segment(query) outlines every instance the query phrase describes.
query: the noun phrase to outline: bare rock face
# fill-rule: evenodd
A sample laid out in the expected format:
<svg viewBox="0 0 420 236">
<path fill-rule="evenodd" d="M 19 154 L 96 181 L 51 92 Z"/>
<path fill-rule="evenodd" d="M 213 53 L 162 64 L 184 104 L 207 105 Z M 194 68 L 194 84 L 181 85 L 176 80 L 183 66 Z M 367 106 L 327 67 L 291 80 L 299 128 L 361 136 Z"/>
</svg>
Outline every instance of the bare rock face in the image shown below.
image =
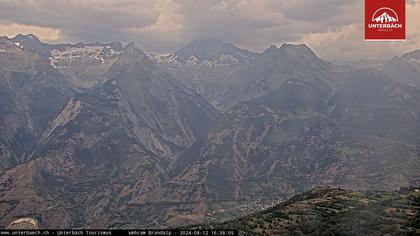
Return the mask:
<svg viewBox="0 0 420 236">
<path fill-rule="evenodd" d="M 133 44 L 128 44 L 121 52 L 106 72 L 104 81 L 87 90 L 71 89 L 75 88 L 61 72 L 41 59 L 45 71 L 39 71 L 40 67 L 35 67 L 35 75 L 23 77 L 25 83 L 31 81 L 44 84 L 45 79 L 52 79 L 44 85 L 49 87 L 42 92 L 50 91 L 51 96 L 47 96 L 50 105 L 38 103 L 47 101 L 33 99 L 33 87 L 27 91 L 19 89 L 23 96 L 13 97 L 15 90 L 10 90 L 10 84 L 17 83 L 20 77 L 13 76 L 15 72 L 8 72 L 1 78 L 4 100 L 6 106 L 2 106 L 6 130 L 2 130 L 1 149 L 3 169 L 0 178 L 1 209 L 0 216 L 0 226 L 5 227 L 23 215 L 32 216 L 46 228 L 62 228 L 81 227 L 104 228 L 116 224 L 126 223 L 124 212 L 129 207 L 127 203 L 133 198 L 157 188 L 169 179 L 169 173 L 173 165 L 183 151 L 191 146 L 202 133 L 209 122 L 217 116 L 216 110 L 198 95 L 175 81 L 170 75 L 160 71 L 152 60 Z M 25 131 L 26 142 L 18 150 L 24 153 L 15 153 L 12 145 L 4 141 L 8 135 L 21 130 Z M 38 110 L 35 114 L 29 113 L 22 119 L 20 107 L 24 111 L 39 107 L 49 110 Z M 51 87 L 61 81 L 70 87 Z M 51 74 L 60 75 L 59 80 L 52 78 Z M 17 124 L 10 129 L 11 120 Z M 12 225 L 20 227 L 27 222 Z M 43 76 L 37 80 L 40 72 Z M 20 103 L 24 98 L 27 103 Z"/>
<path fill-rule="evenodd" d="M 241 102 L 266 95 L 278 88 L 286 81 L 292 79 L 301 79 L 324 78 L 332 84 L 341 79 L 347 69 L 337 66 L 335 66 L 328 62 L 319 59 L 313 51 L 307 45 L 298 45 L 284 44 L 278 48 L 273 46 L 266 50 L 252 61 L 242 66 L 233 74 L 216 90 L 215 98 L 222 106 L 224 112 Z"/>
<path fill-rule="evenodd" d="M 114 42 L 107 44 L 97 43 L 87 44 L 79 43 L 75 45 L 66 44 L 62 45 L 56 45 L 50 46 L 51 50 L 48 58 L 51 65 L 62 73 L 72 84 L 81 89 L 87 89 L 91 88 L 97 84 L 105 82 L 107 78 L 106 73 L 110 67 L 119 57 L 123 49 L 121 43 Z"/>
<path fill-rule="evenodd" d="M 377 190 L 395 190 L 402 186 L 416 186 L 420 184 L 417 171 L 420 165 L 418 157 L 419 153 L 418 120 L 420 108 L 420 90 L 395 82 L 379 71 L 369 69 L 351 73 L 338 88 L 331 87 L 330 82 L 324 78 L 300 79 L 290 79 L 268 95 L 239 104 L 218 118 L 210 127 L 205 137 L 197 143 L 189 154 L 195 156 L 186 163 L 179 163 L 180 171 L 165 185 L 134 200 L 135 204 L 151 204 L 155 201 L 180 202 L 202 202 L 210 206 L 212 202 L 234 201 L 233 206 L 240 201 L 256 199 L 285 199 L 295 194 L 317 186 L 342 186 L 350 189 Z"/>
<path fill-rule="evenodd" d="M 405 54 L 399 57 L 395 57 L 391 59 L 388 63 L 383 66 L 382 70 L 389 76 L 393 78 L 399 82 L 418 88 L 420 88 L 420 50 L 416 50 Z"/>
<path fill-rule="evenodd" d="M 36 219 L 28 218 L 20 218 L 10 223 L 10 225 L 6 228 L 9 229 L 27 229 L 29 230 L 40 229 L 38 221 Z"/>
<path fill-rule="evenodd" d="M 48 128 L 43 132 L 42 136 L 44 139 L 51 135 L 51 134 L 56 128 L 61 127 L 62 127 L 71 121 L 76 118 L 80 111 L 81 102 L 79 101 L 73 101 L 73 98 L 71 98 L 64 108 L 57 117 L 53 120 Z"/>
<path fill-rule="evenodd" d="M 221 43 L 223 51 L 211 49 L 221 42 L 210 42 L 209 47 L 192 45 L 179 53 L 179 61 L 175 68 L 172 62 L 156 63 L 132 43 L 123 47 L 117 43 L 105 44 L 47 45 L 30 35 L 13 38 L 0 38 L 0 227 L 91 228 L 108 228 L 171 227 L 223 218 L 211 218 L 211 214 L 233 215 L 239 212 L 231 209 L 243 208 L 250 212 L 254 207 L 278 201 L 319 185 L 338 186 L 355 189 L 397 189 L 401 186 L 419 185 L 419 141 L 420 91 L 414 86 L 409 86 L 376 70 L 356 70 L 331 64 L 320 59 L 305 45 L 284 45 L 280 48 L 272 47 L 258 55 Z M 193 77 L 197 68 L 210 71 L 198 84 L 179 83 L 185 70 Z M 208 82 L 208 76 L 220 69 L 219 82 Z M 233 63 L 222 64 L 219 56 L 226 52 Z M 220 116 L 209 102 L 217 105 L 224 113 Z M 407 57 L 414 64 L 415 53 Z M 192 53 L 196 56 L 194 60 L 187 56 Z M 196 89 L 206 100 L 190 88 Z M 197 88 L 206 85 L 205 91 Z"/>
<path fill-rule="evenodd" d="M 247 50 L 239 48 L 230 43 L 226 43 L 216 39 L 206 39 L 192 42 L 172 54 L 152 57 L 158 64 L 162 68 L 167 71 L 179 81 L 195 91 L 206 99 L 211 104 L 221 111 L 226 109 L 222 100 L 217 97 L 218 90 L 223 89 L 223 87 L 235 72 L 243 65 L 252 62 L 259 54 Z"/>
<path fill-rule="evenodd" d="M 30 48 L 26 49 L 25 43 L 20 44 L 14 40 L 9 39 L 0 44 L 0 48 L 4 48 L 0 55 L 0 96 L 0 150 L 1 155 L 0 174 L 6 170 L 26 160 L 30 153 L 31 146 L 40 136 L 43 131 L 49 126 L 49 122 L 54 119 L 74 93 L 74 88 L 71 84 L 67 82 L 63 75 L 50 66 L 42 57 Z M 21 58 L 32 58 L 29 60 L 24 60 Z"/>
<path fill-rule="evenodd" d="M 217 43 L 210 43 L 200 41 L 192 43 L 171 56 L 157 57 L 158 65 L 163 68 L 171 74 L 179 81 L 196 91 L 220 111 L 224 112 L 241 102 L 265 95 L 271 92 L 289 79 L 298 78 L 324 77 L 332 83 L 344 74 L 349 68 L 337 66 L 318 58 L 314 52 L 306 45 L 300 45 L 284 44 L 280 47 L 272 46 L 260 54 L 250 52 L 230 45 L 229 49 L 225 49 L 225 52 L 237 58 L 236 63 L 221 63 L 220 60 L 215 60 L 220 53 L 218 49 L 213 49 Z M 194 56 L 193 60 L 186 60 L 185 58 Z M 205 63 L 212 58 L 214 63 Z"/>
</svg>

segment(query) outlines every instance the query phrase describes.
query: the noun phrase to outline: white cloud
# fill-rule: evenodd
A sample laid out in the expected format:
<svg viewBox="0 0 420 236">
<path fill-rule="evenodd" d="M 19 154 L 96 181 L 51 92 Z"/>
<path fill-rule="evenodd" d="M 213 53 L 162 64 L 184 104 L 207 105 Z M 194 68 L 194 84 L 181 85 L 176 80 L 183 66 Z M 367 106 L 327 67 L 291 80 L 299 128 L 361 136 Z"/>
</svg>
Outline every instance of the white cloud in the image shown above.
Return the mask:
<svg viewBox="0 0 420 236">
<path fill-rule="evenodd" d="M 364 31 L 363 20 L 356 23 L 344 25 L 336 27 L 331 27 L 324 31 L 320 32 L 316 32 L 302 33 L 300 39 L 295 42 L 309 44 L 321 57 L 332 60 L 348 60 L 365 58 L 370 59 L 387 58 L 420 48 L 420 20 L 419 22 L 420 3 L 414 1 L 410 4 L 408 4 L 406 9 L 407 13 L 406 19 L 407 23 L 407 40 L 402 42 L 372 42 L 364 41 Z"/>
<path fill-rule="evenodd" d="M 153 51 L 173 51 L 192 40 L 207 38 L 218 38 L 252 50 L 261 51 L 273 44 L 279 45 L 284 42 L 300 42 L 307 43 L 321 55 L 329 59 L 347 59 L 351 57 L 367 57 L 371 58 L 388 56 L 419 48 L 420 0 L 407 0 L 407 11 L 408 41 L 398 44 L 371 44 L 364 42 L 362 25 L 364 14 L 363 1 L 345 0 L 290 0 L 286 1 L 272 0 L 110 0 L 59 1 L 51 0 L 1 0 L 0 5 L 0 23 L 5 21 L 9 24 L 22 25 L 15 28 L 24 32 L 23 26 L 34 27 L 38 29 L 53 29 L 55 33 L 40 33 L 40 35 L 50 35 L 48 40 L 53 40 L 58 37 L 57 41 L 110 41 L 115 40 L 125 42 L 134 41 L 146 50 Z M 4 26 L 0 34 L 7 34 Z"/>
<path fill-rule="evenodd" d="M 33 34 L 40 38 L 42 40 L 48 42 L 52 42 L 57 41 L 60 37 L 60 30 L 58 29 L 43 27 L 42 27 L 12 23 L 10 24 L 0 24 L 0 35 L 4 35 L 9 37 L 13 37 L 17 35 L 18 34 Z"/>
</svg>

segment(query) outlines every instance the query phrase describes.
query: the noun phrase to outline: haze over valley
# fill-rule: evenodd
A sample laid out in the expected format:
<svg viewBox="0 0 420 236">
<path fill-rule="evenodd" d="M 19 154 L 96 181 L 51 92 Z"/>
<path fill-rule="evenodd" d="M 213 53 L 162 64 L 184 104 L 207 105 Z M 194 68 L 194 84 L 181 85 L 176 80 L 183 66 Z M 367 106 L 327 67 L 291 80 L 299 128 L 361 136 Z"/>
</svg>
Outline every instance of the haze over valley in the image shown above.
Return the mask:
<svg viewBox="0 0 420 236">
<path fill-rule="evenodd" d="M 380 66 L 364 67 L 332 63 L 319 57 L 308 45 L 284 43 L 280 46 L 269 46 L 262 52 L 254 52 L 217 39 L 196 40 L 175 51 L 164 54 L 146 53 L 134 43 L 123 44 L 119 42 L 102 43 L 52 44 L 41 42 L 34 34 L 0 38 L 0 228 L 14 227 L 23 221 L 38 228 L 170 228 L 196 224 L 211 224 L 233 219 L 270 208 L 297 194 L 319 187 L 344 188 L 346 192 L 336 193 L 351 195 L 350 191 L 396 191 L 404 187 L 420 187 L 420 50 L 397 55 Z M 412 229 L 399 221 L 394 223 L 405 233 Z M 408 222 L 418 211 L 407 216 Z M 407 193 L 399 198 L 412 198 Z"/>
</svg>

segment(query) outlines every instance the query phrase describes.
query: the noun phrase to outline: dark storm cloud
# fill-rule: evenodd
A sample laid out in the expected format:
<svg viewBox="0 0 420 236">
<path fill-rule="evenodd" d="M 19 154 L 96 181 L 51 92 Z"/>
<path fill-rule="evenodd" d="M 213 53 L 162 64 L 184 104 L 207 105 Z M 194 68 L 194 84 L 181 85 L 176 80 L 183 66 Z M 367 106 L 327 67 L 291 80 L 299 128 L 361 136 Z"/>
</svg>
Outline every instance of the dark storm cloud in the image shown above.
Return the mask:
<svg viewBox="0 0 420 236">
<path fill-rule="evenodd" d="M 344 18 L 349 18 L 349 16 L 358 15 L 358 10 L 354 11 L 353 7 L 358 5 L 357 1 L 351 0 L 323 0 L 311 1 L 293 0 L 288 1 L 280 1 L 276 4 L 283 14 L 288 17 L 292 19 L 304 21 L 313 22 L 323 23 L 326 21 L 333 21 L 339 23 L 344 23 L 341 16 L 344 16 Z M 352 21 L 357 20 L 351 17 Z M 338 22 L 337 19 L 342 19 Z M 350 11 L 354 12 L 352 15 Z"/>
<path fill-rule="evenodd" d="M 111 0 L 58 1 L 52 0 L 20 0 L 16 1 L 4 0 L 0 2 L 0 34 L 11 34 L 22 29 L 29 30 L 34 29 L 46 39 L 58 41 L 134 41 L 146 50 L 159 52 L 166 51 L 173 51 L 192 40 L 207 38 L 218 38 L 251 49 L 259 51 L 263 50 L 272 44 L 280 44 L 286 41 L 290 42 L 307 43 L 326 57 L 331 58 L 349 57 L 348 53 L 373 56 L 384 56 L 388 51 L 393 53 L 408 50 L 408 43 L 396 45 L 393 49 L 382 50 L 389 44 L 367 45 L 363 40 L 363 1 L 355 0 L 289 0 L 285 1 L 275 0 Z M 409 26 L 413 29 L 418 26 L 419 0 L 407 0 Z M 417 32 L 408 32 L 410 45 L 418 45 L 419 37 Z M 380 48 L 380 53 L 368 48 Z"/>
<path fill-rule="evenodd" d="M 115 1 L 51 1 L 43 0 L 37 1 L 15 0 L 11 1 L 7 0 L 5 1 L 0 1 L 0 18 L 13 22 L 28 25 L 32 25 L 60 29 L 63 37 L 69 40 L 79 40 L 83 41 L 87 40 L 118 39 L 122 29 L 129 27 L 144 27 L 155 23 L 160 12 L 152 10 L 154 5 L 153 1 L 141 1 L 141 5 L 138 1 L 121 0 Z"/>
<path fill-rule="evenodd" d="M 135 6 L 132 1 L 115 1 L 115 3 L 108 1 L 102 3 L 98 1 L 69 1 L 25 1 L 21 0 L 15 1 L 6 1 L 0 1 L 0 11 L 1 17 L 21 23 L 33 25 L 39 25 L 51 27 L 66 28 L 83 28 L 90 29 L 95 28 L 104 29 L 102 28 L 129 27 L 135 25 L 147 25 L 153 23 L 156 19 L 157 14 L 141 8 L 136 10 L 130 9 L 130 6 Z"/>
</svg>

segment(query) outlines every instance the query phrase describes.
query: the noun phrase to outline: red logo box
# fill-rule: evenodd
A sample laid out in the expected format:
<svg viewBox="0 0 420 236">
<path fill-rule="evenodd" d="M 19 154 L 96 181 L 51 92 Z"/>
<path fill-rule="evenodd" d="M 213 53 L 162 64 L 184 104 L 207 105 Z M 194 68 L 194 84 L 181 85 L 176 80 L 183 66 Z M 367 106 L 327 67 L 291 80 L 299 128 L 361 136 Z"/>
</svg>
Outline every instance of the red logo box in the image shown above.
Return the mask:
<svg viewBox="0 0 420 236">
<path fill-rule="evenodd" d="M 365 40 L 380 41 L 384 41 L 405 40 L 406 36 L 406 31 L 405 0 L 365 0 Z"/>
</svg>

